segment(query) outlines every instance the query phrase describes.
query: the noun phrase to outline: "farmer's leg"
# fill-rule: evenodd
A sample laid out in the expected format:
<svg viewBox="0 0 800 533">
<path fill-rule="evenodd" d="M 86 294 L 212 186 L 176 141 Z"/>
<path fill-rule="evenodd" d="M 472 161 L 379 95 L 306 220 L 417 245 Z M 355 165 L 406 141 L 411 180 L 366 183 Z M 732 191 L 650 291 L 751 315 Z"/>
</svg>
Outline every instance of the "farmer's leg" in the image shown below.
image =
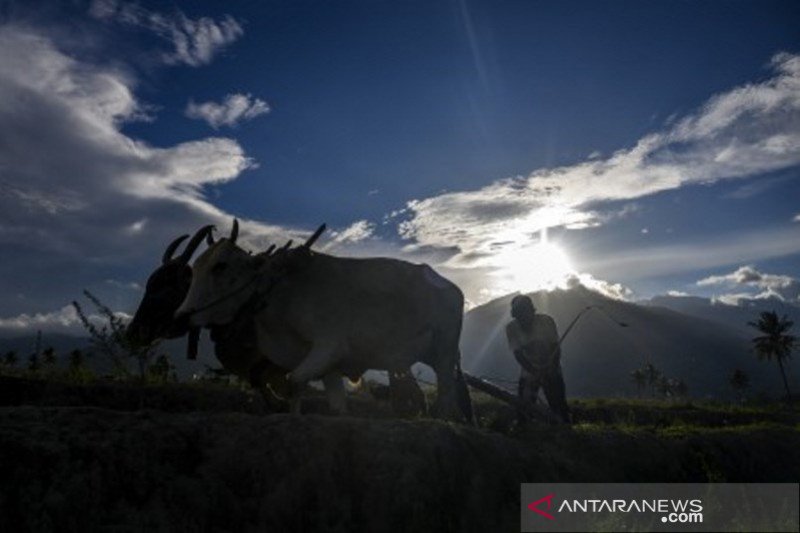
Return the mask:
<svg viewBox="0 0 800 533">
<path fill-rule="evenodd" d="M 560 365 L 547 373 L 543 385 L 546 398 L 551 409 L 566 423 L 571 423 L 569 408 L 566 399 L 565 390 L 565 386 Z"/>
<path fill-rule="evenodd" d="M 518 396 L 522 404 L 527 408 L 531 408 L 537 403 L 539 390 L 541 385 L 541 381 L 538 377 L 525 374 L 520 377 L 518 388 Z M 525 422 L 526 418 L 522 411 L 518 413 L 518 422 L 521 424 Z"/>
</svg>

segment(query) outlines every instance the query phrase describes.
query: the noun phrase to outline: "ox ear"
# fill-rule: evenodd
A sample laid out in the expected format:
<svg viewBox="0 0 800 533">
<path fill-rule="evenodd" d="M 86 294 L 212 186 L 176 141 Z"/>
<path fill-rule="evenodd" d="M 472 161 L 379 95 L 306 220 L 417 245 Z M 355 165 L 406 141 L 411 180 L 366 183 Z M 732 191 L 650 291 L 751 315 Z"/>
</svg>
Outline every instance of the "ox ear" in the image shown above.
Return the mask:
<svg viewBox="0 0 800 533">
<path fill-rule="evenodd" d="M 234 217 L 233 225 L 229 239 L 232 244 L 235 244 L 238 237 L 239 229 L 239 225 L 238 220 Z"/>
<path fill-rule="evenodd" d="M 173 241 L 169 244 L 164 253 L 162 257 L 162 264 L 165 264 L 172 260 L 172 258 L 177 248 L 183 241 L 189 237 L 189 234 L 184 234 Z"/>
</svg>

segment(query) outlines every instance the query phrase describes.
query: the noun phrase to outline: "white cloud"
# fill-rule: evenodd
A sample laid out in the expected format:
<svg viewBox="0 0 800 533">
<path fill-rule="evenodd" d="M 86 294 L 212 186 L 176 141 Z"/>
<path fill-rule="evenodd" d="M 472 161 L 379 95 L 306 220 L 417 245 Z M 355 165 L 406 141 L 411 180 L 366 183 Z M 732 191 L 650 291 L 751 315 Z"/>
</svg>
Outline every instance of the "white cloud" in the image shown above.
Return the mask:
<svg viewBox="0 0 800 533">
<path fill-rule="evenodd" d="M 220 20 L 204 17 L 197 19 L 190 19 L 180 11 L 176 11 L 174 15 L 170 16 L 148 10 L 135 3 L 116 0 L 94 0 L 89 12 L 95 18 L 128 26 L 143 28 L 153 32 L 161 38 L 171 43 L 173 51 L 163 56 L 164 61 L 169 64 L 181 63 L 195 67 L 210 63 L 215 55 L 223 48 L 232 43 L 242 36 L 244 31 L 239 22 L 228 14 Z"/>
<path fill-rule="evenodd" d="M 568 277 L 566 281 L 566 288 L 572 288 L 579 285 L 612 299 L 624 301 L 630 301 L 634 295 L 633 291 L 620 283 L 615 283 L 595 278 L 591 274 L 585 273 L 577 273 Z"/>
<path fill-rule="evenodd" d="M 491 243 L 498 240 L 515 242 L 521 246 L 542 228 L 557 226 L 583 228 L 603 221 L 597 212 L 587 210 L 587 206 L 609 201 L 633 199 L 683 186 L 756 175 L 800 164 L 800 56 L 779 53 L 771 61 L 772 77 L 758 83 L 749 84 L 715 96 L 693 114 L 671 122 L 665 130 L 646 135 L 631 148 L 620 150 L 608 157 L 591 159 L 571 166 L 543 169 L 526 176 L 519 176 L 498 181 L 478 190 L 447 193 L 409 202 L 405 220 L 397 227 L 401 236 L 423 245 L 442 247 L 457 246 L 461 253 L 456 262 L 471 264 L 470 258 L 491 253 Z"/>
<path fill-rule="evenodd" d="M 232 127 L 245 120 L 251 120 L 270 111 L 268 104 L 264 101 L 247 94 L 237 94 L 228 94 L 221 103 L 209 102 L 198 104 L 190 101 L 185 111 L 186 117 L 203 120 L 216 129 L 223 125 Z"/>
<path fill-rule="evenodd" d="M 729 293 L 712 297 L 712 303 L 720 303 L 725 305 L 734 306 L 738 306 L 742 302 L 753 298 L 753 295 L 750 293 Z"/>
<path fill-rule="evenodd" d="M 76 334 L 81 334 L 85 332 L 75 309 L 72 305 L 68 305 L 51 312 L 28 314 L 24 313 L 14 316 L 0 319 L 0 330 L 7 334 L 12 334 L 17 332 L 21 334 L 36 330 L 53 331 Z M 105 323 L 105 318 L 97 314 L 88 314 L 87 319 L 94 324 L 99 326 Z M 124 313 L 115 314 L 125 320 L 130 320 L 131 316 Z"/>
<path fill-rule="evenodd" d="M 142 291 L 143 287 L 139 283 L 135 282 L 126 282 L 113 279 L 108 279 L 104 282 L 111 286 L 122 289 L 136 291 Z"/>
<path fill-rule="evenodd" d="M 199 138 L 171 145 L 154 146 L 125 134 L 121 128 L 128 121 L 140 119 L 142 106 L 133 94 L 131 77 L 110 67 L 100 66 L 66 54 L 40 30 L 8 24 L 0 26 L 0 214 L 0 245 L 4 251 L 0 269 L 0 290 L 8 295 L 24 291 L 28 297 L 21 309 L 19 302 L 0 301 L 0 313 L 10 315 L 25 311 L 30 320 L 36 321 L 37 312 L 71 300 L 85 287 L 107 286 L 101 280 L 118 275 L 113 269 L 122 269 L 125 277 L 149 271 L 170 241 L 182 233 L 190 233 L 209 222 L 227 230 L 233 217 L 214 206 L 204 197 L 207 185 L 229 182 L 254 165 L 234 139 L 219 137 Z M 259 249 L 299 232 L 250 220 L 241 220 L 243 243 Z M 128 291 L 123 296 L 105 295 L 115 309 L 130 309 L 137 296 Z"/>
<path fill-rule="evenodd" d="M 667 295 L 673 297 L 687 297 L 691 296 L 690 294 L 683 291 L 673 290 L 669 290 L 668 292 L 667 290 Z"/>
<path fill-rule="evenodd" d="M 331 232 L 331 241 L 323 248 L 327 250 L 346 243 L 358 243 L 372 236 L 376 225 L 365 220 L 359 220 L 342 230 Z"/>
<path fill-rule="evenodd" d="M 753 288 L 752 292 L 743 292 L 728 294 L 718 297 L 722 301 L 729 302 L 738 301 L 743 298 L 756 299 L 774 298 L 795 303 L 800 302 L 800 280 L 787 275 L 780 275 L 763 273 L 750 265 L 745 265 L 728 274 L 712 276 L 697 281 L 697 286 L 748 287 Z"/>
<path fill-rule="evenodd" d="M 45 313 L 38 313 L 30 315 L 24 313 L 16 316 L 5 318 L 0 318 L 0 329 L 29 329 L 40 328 L 49 329 L 55 326 L 67 328 L 80 324 L 78 316 L 75 310 L 71 305 L 67 305 L 58 310 Z"/>
<path fill-rule="evenodd" d="M 716 235 L 711 238 L 683 244 L 660 246 L 638 246 L 582 261 L 582 267 L 602 277 L 609 277 L 619 272 L 624 272 L 626 280 L 642 279 L 725 266 L 739 262 L 748 262 L 800 253 L 800 233 L 796 227 L 790 227 Z"/>
<path fill-rule="evenodd" d="M 794 216 L 792 220 L 794 222 L 800 222 L 800 214 L 798 214 Z"/>
</svg>

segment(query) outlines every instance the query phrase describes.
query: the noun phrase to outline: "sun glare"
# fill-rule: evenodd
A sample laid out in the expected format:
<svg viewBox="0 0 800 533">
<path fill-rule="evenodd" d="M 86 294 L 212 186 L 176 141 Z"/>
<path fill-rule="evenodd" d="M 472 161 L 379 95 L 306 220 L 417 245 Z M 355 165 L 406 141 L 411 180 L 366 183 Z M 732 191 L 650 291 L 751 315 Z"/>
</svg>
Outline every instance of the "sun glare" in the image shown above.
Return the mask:
<svg viewBox="0 0 800 533">
<path fill-rule="evenodd" d="M 526 248 L 506 252 L 502 258 L 503 269 L 502 276 L 503 289 L 527 292 L 545 289 L 550 289 L 563 285 L 568 276 L 574 272 L 573 266 L 568 256 L 561 247 L 544 239 L 540 242 Z"/>
</svg>

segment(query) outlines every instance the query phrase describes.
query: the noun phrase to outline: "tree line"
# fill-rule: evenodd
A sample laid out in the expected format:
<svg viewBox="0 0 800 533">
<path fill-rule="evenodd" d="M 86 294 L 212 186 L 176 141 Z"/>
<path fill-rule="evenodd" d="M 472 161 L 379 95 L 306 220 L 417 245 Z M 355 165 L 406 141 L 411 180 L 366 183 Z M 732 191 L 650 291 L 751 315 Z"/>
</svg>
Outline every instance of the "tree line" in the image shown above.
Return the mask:
<svg viewBox="0 0 800 533">
<path fill-rule="evenodd" d="M 761 334 L 752 339 L 753 350 L 760 361 L 775 361 L 778 366 L 784 387 L 786 402 L 791 401 L 792 396 L 786 374 L 786 365 L 797 343 L 797 338 L 790 333 L 794 324 L 786 315 L 780 316 L 774 311 L 766 311 L 761 313 L 757 319 L 747 323 Z M 666 397 L 685 396 L 687 391 L 686 383 L 681 379 L 668 378 L 651 363 L 647 362 L 640 368 L 634 370 L 630 373 L 630 377 L 636 387 L 638 395 L 642 396 L 645 388 L 649 387 L 653 397 L 660 395 Z M 740 402 L 744 402 L 746 392 L 750 385 L 750 378 L 742 369 L 734 368 L 729 377 L 729 384 L 736 394 Z"/>
</svg>

